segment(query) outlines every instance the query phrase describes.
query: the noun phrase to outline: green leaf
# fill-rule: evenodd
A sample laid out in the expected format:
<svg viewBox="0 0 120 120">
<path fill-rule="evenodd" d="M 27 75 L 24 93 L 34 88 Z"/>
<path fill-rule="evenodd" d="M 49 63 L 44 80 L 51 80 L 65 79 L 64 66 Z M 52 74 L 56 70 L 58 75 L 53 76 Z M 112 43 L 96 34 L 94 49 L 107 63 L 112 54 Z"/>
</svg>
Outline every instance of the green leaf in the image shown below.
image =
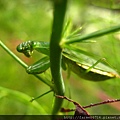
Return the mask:
<svg viewBox="0 0 120 120">
<path fill-rule="evenodd" d="M 4 97 L 13 99 L 19 101 L 19 102 L 34 108 L 37 110 L 38 110 L 38 111 L 41 115 L 45 114 L 43 115 L 47 114 L 45 111 L 37 101 L 31 102 L 30 103 L 31 97 L 21 92 L 14 90 L 13 90 L 3 87 L 0 86 L 0 96 L 0 100 L 3 100 L 1 98 L 5 98 Z"/>
<path fill-rule="evenodd" d="M 65 46 L 63 45 L 65 44 L 69 44 L 78 42 L 82 42 L 82 41 L 91 39 L 92 38 L 98 37 L 109 34 L 110 33 L 116 32 L 120 30 L 120 25 L 115 25 L 117 26 L 113 26 L 102 30 L 99 30 L 95 32 L 89 34 L 77 36 L 78 37 L 70 38 L 65 40 L 64 38 L 62 42 L 61 40 L 61 45 Z"/>
</svg>

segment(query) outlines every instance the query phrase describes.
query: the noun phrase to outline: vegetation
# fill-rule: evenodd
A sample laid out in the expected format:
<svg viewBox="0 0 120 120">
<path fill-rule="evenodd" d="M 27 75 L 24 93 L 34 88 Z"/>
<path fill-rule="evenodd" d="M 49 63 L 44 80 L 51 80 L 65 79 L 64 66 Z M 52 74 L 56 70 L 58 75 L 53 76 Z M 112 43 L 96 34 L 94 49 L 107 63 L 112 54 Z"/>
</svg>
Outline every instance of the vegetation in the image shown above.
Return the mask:
<svg viewBox="0 0 120 120">
<path fill-rule="evenodd" d="M 32 75 L 27 74 L 23 67 L 19 64 L 11 57 L 2 49 L 1 50 L 0 58 L 1 64 L 0 63 L 1 68 L 0 79 L 1 83 L 0 86 L 0 99 L 1 103 L 0 114 L 12 114 L 16 115 L 21 114 L 31 115 L 46 114 L 57 114 L 61 107 L 68 108 L 74 108 L 74 105 L 67 101 L 63 101 L 63 99 L 57 98 L 55 97 L 53 92 L 51 92 L 31 102 L 32 97 L 36 97 L 48 91 L 53 87 L 55 94 L 67 96 L 77 102 L 83 106 L 88 105 L 91 103 L 96 103 L 108 99 L 114 99 L 119 98 L 119 78 L 110 79 L 105 81 L 98 82 L 88 81 L 83 79 L 68 71 L 68 76 L 66 71 L 61 74 L 62 53 L 62 49 L 67 48 L 67 47 L 71 49 L 71 43 L 75 47 L 80 48 L 81 51 L 87 51 L 85 55 L 89 54 L 89 55 L 98 60 L 104 57 L 111 68 L 119 73 L 119 65 L 120 61 L 119 54 L 120 49 L 119 45 L 120 45 L 119 31 L 120 27 L 119 22 L 119 11 L 115 10 L 116 6 L 112 7 L 112 6 L 105 8 L 107 7 L 101 4 L 99 8 L 97 3 L 80 2 L 79 0 L 71 1 L 63 0 L 63 3 L 58 0 L 53 1 L 35 0 L 37 1 L 30 0 L 26 0 L 22 1 L 20 0 L 7 2 L 7 0 L 0 0 L 0 29 L 1 41 L 5 43 L 7 47 L 25 63 L 21 63 L 25 68 L 41 58 L 45 56 L 35 51 L 31 58 L 27 58 L 25 55 L 20 54 L 16 51 L 16 47 L 21 43 L 25 41 L 31 40 L 36 41 L 45 41 L 50 42 L 50 60 L 51 64 L 50 69 L 40 75 L 41 78 L 37 79 Z M 102 105 L 97 107 L 86 109 L 91 115 L 119 114 L 119 103 L 113 104 Z M 79 31 L 75 32 L 77 36 L 71 37 L 69 36 L 72 35 L 71 31 L 74 31 L 79 28 Z M 47 80 L 49 81 L 54 80 L 51 82 L 46 82 Z M 53 10 L 55 11 L 52 16 Z M 103 61 L 102 64 L 106 64 Z M 108 71 L 105 68 L 104 71 Z M 75 114 L 73 113 L 67 113 L 70 114 Z M 64 23 L 69 23 L 67 25 Z M 68 38 L 66 41 L 67 36 Z"/>
</svg>

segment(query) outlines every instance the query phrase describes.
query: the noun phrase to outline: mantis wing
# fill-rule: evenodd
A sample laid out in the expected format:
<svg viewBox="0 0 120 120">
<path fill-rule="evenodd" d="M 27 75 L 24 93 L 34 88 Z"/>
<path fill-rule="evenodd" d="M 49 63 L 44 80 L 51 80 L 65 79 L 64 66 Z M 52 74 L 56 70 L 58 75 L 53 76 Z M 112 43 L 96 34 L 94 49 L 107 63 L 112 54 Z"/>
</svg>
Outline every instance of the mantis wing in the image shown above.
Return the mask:
<svg viewBox="0 0 120 120">
<path fill-rule="evenodd" d="M 94 57 L 92 57 L 86 53 L 85 55 L 85 51 L 83 51 L 79 49 L 75 48 L 67 47 L 67 49 L 64 49 L 63 54 L 64 58 L 63 56 L 63 61 L 68 65 L 69 69 L 79 76 L 80 77 L 87 80 L 94 81 L 102 81 L 107 80 L 113 78 L 120 78 L 119 74 L 114 70 L 108 66 L 102 63 L 98 63 L 96 62 L 98 61 L 92 58 Z M 94 64 L 95 64 L 97 63 L 97 65 L 95 67 Z M 88 73 L 87 71 L 88 69 Z"/>
</svg>

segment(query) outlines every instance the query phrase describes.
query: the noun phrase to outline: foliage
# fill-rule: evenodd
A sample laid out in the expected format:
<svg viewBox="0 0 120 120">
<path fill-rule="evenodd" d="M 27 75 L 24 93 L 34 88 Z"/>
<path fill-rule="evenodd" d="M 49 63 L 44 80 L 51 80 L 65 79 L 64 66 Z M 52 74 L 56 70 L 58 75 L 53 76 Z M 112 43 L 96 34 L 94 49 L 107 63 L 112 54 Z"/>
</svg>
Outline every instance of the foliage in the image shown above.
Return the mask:
<svg viewBox="0 0 120 120">
<path fill-rule="evenodd" d="M 30 64 L 39 59 L 40 55 L 36 53 L 33 56 L 30 60 L 23 56 L 18 54 L 15 50 L 16 46 L 23 41 L 30 40 L 28 39 L 38 40 L 49 41 L 50 33 L 52 7 L 49 1 L 35 1 L 29 0 L 31 1 L 25 0 L 24 2 L 19 0 L 15 1 L 8 2 L 4 0 L 0 2 L 1 7 L 0 22 L 0 28 L 1 40 L 4 41 L 11 50 L 28 64 Z M 66 77 L 64 77 L 64 81 L 66 86 L 66 91 L 65 95 L 69 96 L 70 95 L 73 99 L 77 101 L 82 105 L 87 105 L 93 102 L 100 101 L 104 99 L 113 98 L 119 98 L 119 79 L 110 79 L 112 80 L 96 83 L 94 83 L 89 81 L 85 81 L 74 74 L 68 81 Z M 97 30 L 107 28 L 111 26 L 117 25 L 119 22 L 119 17 L 120 17 L 118 13 L 114 11 L 101 8 L 95 8 L 90 6 L 83 3 L 79 4 L 78 5 L 79 1 L 75 2 L 70 1 L 69 8 L 68 6 L 69 12 L 67 13 L 68 17 L 70 15 L 73 22 L 73 29 L 78 28 L 78 25 L 83 27 L 80 34 L 84 34 L 91 33 Z M 1 63 L 0 65 L 2 69 L 0 77 L 1 82 L 1 86 L 11 89 L 19 91 L 31 96 L 37 96 L 49 90 L 49 87 L 44 85 L 42 82 L 38 81 L 32 76 L 27 74 L 19 64 L 18 64 L 1 49 L 0 59 Z M 81 43 L 76 46 L 81 48 L 91 53 L 95 54 L 101 58 L 105 57 L 109 64 L 113 66 L 119 71 L 119 65 L 120 61 L 119 56 L 119 33 L 115 33 L 113 34 L 107 35 L 103 37 L 92 38 L 91 40 L 96 40 L 96 43 L 91 42 Z M 11 96 L 10 100 L 5 102 L 6 97 L 3 93 L 6 89 L 1 90 L 1 101 L 3 104 L 1 105 L 0 114 L 40 114 L 34 109 L 27 111 L 28 103 L 22 104 L 22 102 L 17 102 L 11 94 L 7 93 L 8 96 Z M 114 105 L 108 106 L 103 106 L 92 108 L 88 110 L 91 114 L 119 114 L 119 108 Z M 37 100 L 38 103 L 40 103 L 44 110 L 49 114 L 51 113 L 52 109 L 53 97 L 54 99 L 53 93 L 50 93 L 44 96 Z M 21 109 L 21 103 L 26 111 L 16 111 L 17 107 Z M 75 107 L 70 104 L 68 106 L 68 102 L 64 102 L 63 106 L 70 107 Z M 100 14 L 101 10 L 103 10 L 105 14 Z M 17 106 L 12 104 L 16 101 Z M 49 78 L 45 75 L 44 75 L 43 74 L 44 78 Z M 41 109 L 41 114 L 45 114 L 44 113 Z M 8 102 L 9 106 L 8 108 L 6 104 Z M 47 102 L 49 97 L 49 103 Z M 12 106 L 13 110 L 10 109 Z"/>
</svg>

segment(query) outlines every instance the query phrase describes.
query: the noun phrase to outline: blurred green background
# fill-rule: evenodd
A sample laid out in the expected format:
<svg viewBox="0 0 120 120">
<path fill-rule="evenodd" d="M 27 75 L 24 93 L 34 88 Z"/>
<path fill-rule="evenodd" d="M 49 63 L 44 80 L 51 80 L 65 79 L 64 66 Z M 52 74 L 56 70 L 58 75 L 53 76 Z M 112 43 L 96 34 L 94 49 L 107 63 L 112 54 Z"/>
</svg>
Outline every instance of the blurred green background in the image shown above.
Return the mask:
<svg viewBox="0 0 120 120">
<path fill-rule="evenodd" d="M 8 48 L 9 48 L 26 63 L 29 65 L 33 63 L 41 57 L 41 54 L 35 53 L 32 58 L 27 58 L 22 54 L 18 53 L 16 50 L 17 45 L 22 42 L 28 40 L 45 41 L 49 41 L 50 35 L 51 34 L 52 16 L 53 8 L 50 0 L 8 0 L 0 0 L 0 40 L 6 44 Z M 54 100 L 53 93 L 50 93 L 33 102 L 33 103 L 29 102 L 31 97 L 35 97 L 49 90 L 49 87 L 31 75 L 28 75 L 22 66 L 21 66 L 8 54 L 0 47 L 0 69 L 1 67 L 0 76 L 0 110 L 0 114 L 16 114 L 14 115 L 23 114 L 33 115 L 42 114 L 50 114 L 51 112 Z M 119 0 L 109 2 L 107 0 L 98 2 L 94 0 L 82 2 L 81 4 L 79 0 L 69 0 L 67 15 L 69 17 L 72 19 L 74 27 L 83 27 L 82 34 L 90 33 L 97 30 L 109 27 L 115 25 L 119 24 L 120 17 L 120 13 L 119 8 L 120 8 L 120 4 Z M 70 97 L 79 103 L 83 106 L 102 101 L 108 99 L 120 98 L 120 79 L 112 79 L 107 81 L 99 82 L 92 82 L 84 80 L 72 74 L 69 80 L 67 80 L 67 72 L 63 72 L 64 79 L 66 87 L 66 96 Z M 108 63 L 115 69 L 119 72 L 120 70 L 120 58 L 119 54 L 120 50 L 120 32 L 108 35 L 98 38 L 92 40 L 98 41 L 95 43 L 83 43 L 79 44 L 81 48 L 102 58 L 106 58 Z M 87 109 L 91 115 L 109 115 L 113 114 L 116 115 L 120 113 L 120 103 L 111 103 L 113 104 L 103 105 Z M 65 108 L 75 108 L 72 104 L 67 101 L 64 101 L 63 106 Z M 20 91 L 17 93 L 17 97 L 12 94 L 16 91 Z M 9 89 L 3 89 L 7 87 Z M 29 97 L 25 95 L 31 96 Z"/>
</svg>

